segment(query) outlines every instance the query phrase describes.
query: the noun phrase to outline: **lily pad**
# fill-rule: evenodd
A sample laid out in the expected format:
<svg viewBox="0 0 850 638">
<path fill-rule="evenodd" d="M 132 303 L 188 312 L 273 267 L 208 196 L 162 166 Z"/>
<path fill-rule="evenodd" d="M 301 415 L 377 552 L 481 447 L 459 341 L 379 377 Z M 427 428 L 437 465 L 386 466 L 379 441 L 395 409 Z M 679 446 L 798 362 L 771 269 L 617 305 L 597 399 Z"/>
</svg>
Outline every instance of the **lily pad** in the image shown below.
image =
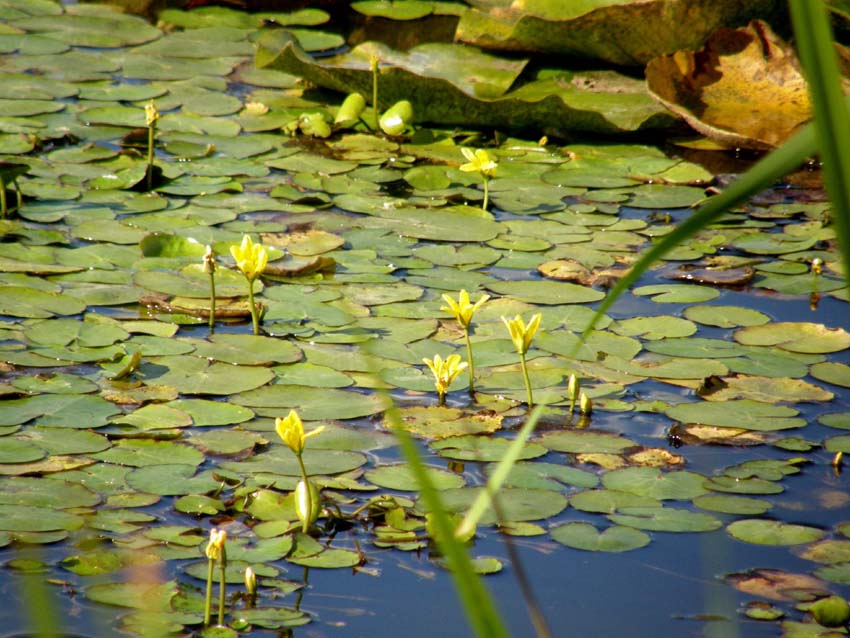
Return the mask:
<svg viewBox="0 0 850 638">
<path fill-rule="evenodd" d="M 800 427 L 806 424 L 805 419 L 797 418 L 798 410 L 785 406 L 779 406 L 762 403 L 747 399 L 720 402 L 684 403 L 668 408 L 665 412 L 670 418 L 683 423 L 691 423 L 760 431 L 772 431 Z"/>
<path fill-rule="evenodd" d="M 399 425 L 409 432 L 429 438 L 440 439 L 474 434 L 494 432 L 501 427 L 502 416 L 483 411 L 479 413 L 468 413 L 455 408 L 445 407 L 423 407 L 416 406 L 402 409 L 398 412 Z M 391 429 L 396 425 L 393 420 L 386 422 L 387 427 Z"/>
<path fill-rule="evenodd" d="M 567 505 L 567 499 L 562 495 L 550 490 L 542 490 L 511 488 L 502 488 L 497 495 L 500 513 L 504 520 L 499 521 L 492 508 L 488 509 L 481 518 L 480 524 L 491 525 L 497 522 L 528 521 L 545 519 L 560 513 Z M 451 513 L 464 513 L 474 501 L 483 488 L 458 488 L 441 491 L 441 496 L 447 511 Z"/>
<path fill-rule="evenodd" d="M 726 530 L 735 538 L 745 542 L 762 545 L 793 545 L 810 543 L 820 540 L 825 535 L 824 531 L 813 527 L 785 523 L 778 521 L 759 519 L 744 519 L 731 523 Z"/>
<path fill-rule="evenodd" d="M 649 544 L 651 540 L 649 535 L 637 529 L 615 525 L 607 528 L 600 532 L 592 524 L 583 522 L 571 522 L 552 529 L 550 533 L 553 539 L 562 544 L 572 548 L 588 551 L 623 552 L 641 548 Z"/>
<path fill-rule="evenodd" d="M 417 480 L 408 466 L 403 464 L 383 465 L 365 472 L 365 478 L 374 484 L 384 488 L 405 491 L 418 491 L 420 488 Z M 466 482 L 463 476 L 438 468 L 428 467 L 426 469 L 433 484 L 439 490 L 462 487 Z"/>
</svg>

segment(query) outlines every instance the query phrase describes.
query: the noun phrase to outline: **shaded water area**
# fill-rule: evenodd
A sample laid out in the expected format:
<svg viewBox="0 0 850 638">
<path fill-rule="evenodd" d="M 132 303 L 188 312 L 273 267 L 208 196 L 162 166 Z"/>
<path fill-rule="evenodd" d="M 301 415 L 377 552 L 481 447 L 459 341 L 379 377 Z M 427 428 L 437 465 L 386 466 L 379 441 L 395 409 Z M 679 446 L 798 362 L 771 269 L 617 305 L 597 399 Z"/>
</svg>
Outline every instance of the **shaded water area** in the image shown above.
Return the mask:
<svg viewBox="0 0 850 638">
<path fill-rule="evenodd" d="M 450 512 L 465 513 L 528 414 L 524 376 L 503 318 L 542 316 L 527 355 L 534 402 L 544 407 L 539 425 L 499 495 L 501 514 L 486 513 L 469 548 L 514 637 L 533 634 L 506 541 L 513 543 L 554 636 L 729 636 L 828 635 L 806 615 L 805 605 L 830 593 L 846 596 L 850 577 L 850 496 L 837 454 L 849 450 L 847 292 L 837 266 L 828 207 L 820 189 L 780 185 L 683 245 L 612 308 L 583 345 L 578 340 L 608 288 L 654 238 L 667 234 L 704 196 L 715 175 L 671 149 L 635 143 L 569 144 L 418 126 L 397 137 L 375 134 L 362 121 L 324 138 L 305 131 L 304 116 L 313 112 L 329 127 L 342 97 L 302 86 L 295 77 L 252 63 L 261 17 L 225 10 L 162 13 L 157 26 L 101 6 L 0 0 L 0 173 L 8 185 L 0 254 L 0 525 L 4 635 L 24 635 L 46 616 L 36 596 L 51 598 L 62 632 L 84 636 L 187 634 L 202 630 L 206 543 L 213 527 L 228 531 L 228 635 L 383 636 L 470 635 L 452 584 L 431 545 L 415 482 L 402 462 L 386 411 L 395 405 L 403 427 L 413 434 Z M 301 534 L 291 494 L 300 476 L 297 460 L 275 432 L 275 420 L 295 409 L 309 430 L 325 426 L 306 446 L 304 464 L 322 493 L 324 510 L 311 536 Z M 490 295 L 471 320 L 476 395 L 462 372 L 440 407 L 425 357 L 467 356 L 463 331 L 445 307 L 463 289 L 475 300 Z M 246 234 L 269 249 L 269 266 L 252 286 L 264 313 L 258 336 L 253 335 L 245 281 L 230 254 Z M 335 50 L 342 40 L 318 29 L 309 13 L 275 15 L 309 52 Z M 483 211 L 483 174 L 464 170 L 464 148 L 485 148 L 498 167 L 487 183 L 490 205 Z M 153 189 L 147 189 L 146 112 L 152 101 L 158 111 Z M 215 331 L 208 327 L 210 280 L 202 265 L 207 244 L 217 255 Z M 591 415 L 571 409 L 566 380 L 574 373 L 592 406 Z M 258 574 L 259 595 L 253 608 L 241 594 L 248 565 Z"/>
</svg>

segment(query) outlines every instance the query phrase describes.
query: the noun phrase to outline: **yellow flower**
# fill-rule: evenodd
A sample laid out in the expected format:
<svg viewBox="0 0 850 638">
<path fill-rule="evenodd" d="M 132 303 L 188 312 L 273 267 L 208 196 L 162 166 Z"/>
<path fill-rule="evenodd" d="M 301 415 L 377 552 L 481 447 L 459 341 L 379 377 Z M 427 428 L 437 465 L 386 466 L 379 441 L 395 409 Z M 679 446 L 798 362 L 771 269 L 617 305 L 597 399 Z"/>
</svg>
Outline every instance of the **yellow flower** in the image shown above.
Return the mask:
<svg viewBox="0 0 850 638">
<path fill-rule="evenodd" d="M 159 113 L 157 107 L 152 99 L 144 108 L 146 117 L 146 126 L 151 127 L 159 118 Z"/>
<path fill-rule="evenodd" d="M 210 532 L 210 538 L 205 551 L 207 557 L 211 560 L 220 560 L 222 555 L 227 535 L 225 530 L 219 530 L 214 528 Z"/>
<path fill-rule="evenodd" d="M 496 176 L 497 164 L 484 149 L 479 149 L 473 150 L 465 147 L 460 150 L 469 162 L 459 167 L 461 171 L 468 172 L 478 172 L 485 178 L 490 178 Z"/>
<path fill-rule="evenodd" d="M 301 417 L 292 409 L 286 418 L 276 418 L 275 423 L 275 429 L 283 441 L 299 458 L 304 451 L 306 440 L 311 437 L 317 435 L 325 429 L 323 425 L 305 434 Z"/>
<path fill-rule="evenodd" d="M 466 362 L 462 362 L 460 356 L 456 354 L 451 354 L 444 361 L 439 355 L 435 355 L 432 360 L 423 357 L 423 362 L 429 367 L 433 374 L 435 379 L 435 387 L 441 400 L 441 402 L 449 387 L 454 380 L 468 365 Z"/>
<path fill-rule="evenodd" d="M 464 329 L 468 329 L 472 317 L 479 307 L 489 300 L 491 296 L 484 294 L 474 305 L 470 303 L 469 295 L 465 290 L 461 290 L 459 294 L 459 298 L 457 302 L 448 295 L 443 293 L 442 297 L 449 306 L 444 306 L 439 309 L 443 310 L 452 314 Z"/>
<path fill-rule="evenodd" d="M 592 402 L 588 395 L 581 391 L 579 399 L 579 408 L 580 414 L 587 416 L 592 413 Z"/>
<path fill-rule="evenodd" d="M 531 318 L 527 325 L 523 323 L 522 316 L 518 315 L 512 320 L 508 320 L 504 317 L 501 318 L 509 330 L 511 338 L 519 354 L 525 355 L 530 347 L 532 340 L 539 326 L 541 319 L 541 314 L 537 313 Z"/>
<path fill-rule="evenodd" d="M 254 244 L 249 235 L 244 235 L 240 246 L 231 246 L 230 251 L 239 269 L 251 283 L 264 271 L 268 261 L 268 254 L 266 248 L 261 244 Z"/>
</svg>

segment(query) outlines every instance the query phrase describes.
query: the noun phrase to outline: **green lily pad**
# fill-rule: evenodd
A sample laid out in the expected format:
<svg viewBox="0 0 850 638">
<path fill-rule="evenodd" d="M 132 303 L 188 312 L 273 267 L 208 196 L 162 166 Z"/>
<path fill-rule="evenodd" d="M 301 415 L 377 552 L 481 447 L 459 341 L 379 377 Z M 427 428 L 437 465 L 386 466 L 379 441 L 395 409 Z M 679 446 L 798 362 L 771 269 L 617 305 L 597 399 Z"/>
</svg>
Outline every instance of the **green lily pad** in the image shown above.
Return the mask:
<svg viewBox="0 0 850 638">
<path fill-rule="evenodd" d="M 649 544 L 651 540 L 649 535 L 636 529 L 617 525 L 609 527 L 600 532 L 592 524 L 583 522 L 571 522 L 552 529 L 550 533 L 554 540 L 568 547 L 588 551 L 623 552 L 641 548 Z"/>
<path fill-rule="evenodd" d="M 554 305 L 593 302 L 604 299 L 604 293 L 595 289 L 566 282 L 544 281 L 510 281 L 506 282 L 498 282 L 486 285 L 488 289 L 498 294 L 508 296 L 531 304 Z"/>
<path fill-rule="evenodd" d="M 539 442 L 550 450 L 575 454 L 584 453 L 605 453 L 618 454 L 637 445 L 634 441 L 616 434 L 600 432 L 592 432 L 584 430 L 563 430 L 546 432 L 538 438 Z"/>
<path fill-rule="evenodd" d="M 697 323 L 724 328 L 730 328 L 760 325 L 770 322 L 770 317 L 759 311 L 754 309 L 732 306 L 699 305 L 686 308 L 683 313 L 686 318 Z"/>
<path fill-rule="evenodd" d="M 10 425 L 23 423 L 36 418 L 35 425 L 47 427 L 76 428 L 81 429 L 102 427 L 107 424 L 109 418 L 119 412 L 117 406 L 97 396 L 69 394 L 44 394 L 22 399 L 4 401 L 0 425 Z"/>
<path fill-rule="evenodd" d="M 220 487 L 220 482 L 216 481 L 209 473 L 203 473 L 196 475 L 196 466 L 192 464 L 172 464 L 152 464 L 139 467 L 126 474 L 126 482 L 129 487 L 146 493 L 164 496 L 170 496 L 210 492 Z"/>
<path fill-rule="evenodd" d="M 722 522 L 710 515 L 682 509 L 651 507 L 631 507 L 621 509 L 619 513 L 609 514 L 608 518 L 613 523 L 648 531 L 667 532 L 704 532 L 717 530 L 722 527 Z"/>
<path fill-rule="evenodd" d="M 365 472 L 365 478 L 376 485 L 384 488 L 405 491 L 419 491 L 419 483 L 408 466 L 403 464 L 383 465 Z M 427 467 L 427 471 L 434 486 L 439 490 L 463 487 L 466 482 L 463 476 L 438 468 Z"/>
<path fill-rule="evenodd" d="M 453 459 L 467 461 L 497 461 L 504 457 L 511 442 L 507 439 L 487 437 L 485 436 L 464 435 L 460 436 L 453 436 L 431 442 L 430 447 L 443 457 Z M 527 443 L 520 452 L 518 459 L 532 459 L 543 455 L 547 452 L 546 448 L 537 443 Z M 516 485 L 516 487 L 542 487 L 539 485 L 523 485 Z"/>
<path fill-rule="evenodd" d="M 828 353 L 837 352 L 850 347 L 850 334 L 841 328 L 829 328 L 821 324 L 802 322 L 797 323 L 789 322 L 773 322 L 766 324 L 742 328 L 733 333 L 733 338 L 739 343 L 746 345 L 762 346 L 773 345 L 792 352 L 809 353 Z"/>
<path fill-rule="evenodd" d="M 707 494 L 693 498 L 693 504 L 702 509 L 721 513 L 741 515 L 755 516 L 766 513 L 772 506 L 770 502 L 761 499 L 757 499 L 735 496 L 731 496 L 711 494 Z"/>
<path fill-rule="evenodd" d="M 501 427 L 502 415 L 487 413 L 467 413 L 459 409 L 435 406 L 431 407 L 415 406 L 398 410 L 399 425 L 407 431 L 421 436 L 438 439 L 483 433 L 493 432 Z M 388 421 L 384 423 L 390 430 L 396 425 L 395 421 Z"/>
<path fill-rule="evenodd" d="M 802 427 L 806 423 L 804 419 L 796 418 L 798 411 L 787 406 L 779 406 L 762 403 L 747 399 L 719 402 L 683 403 L 669 408 L 665 411 L 668 417 L 679 422 L 737 428 L 759 431 L 771 431 Z"/>
<path fill-rule="evenodd" d="M 83 517 L 56 509 L 52 507 L 41 507 L 28 505 L 0 504 L 0 530 L 14 532 L 44 532 L 64 530 L 69 531 L 80 529 L 84 522 Z"/>
<path fill-rule="evenodd" d="M 502 488 L 497 495 L 500 511 L 504 521 L 526 521 L 546 519 L 559 513 L 567 506 L 567 499 L 561 494 L 548 490 L 542 490 L 511 488 Z M 441 491 L 441 496 L 447 511 L 451 513 L 465 513 L 471 505 L 483 488 L 458 488 Z M 480 524 L 491 525 L 498 522 L 496 515 L 490 507 L 481 518 Z"/>
<path fill-rule="evenodd" d="M 209 426 L 228 425 L 240 423 L 250 420 L 253 416 L 253 412 L 246 408 L 226 402 L 203 399 L 179 399 L 166 404 L 170 407 L 178 409 L 190 415 L 195 426 Z"/>
<path fill-rule="evenodd" d="M 95 383 L 85 378 L 76 375 L 64 373 L 49 373 L 43 375 L 18 377 L 12 380 L 11 385 L 25 393 L 32 394 L 44 393 L 49 394 L 83 394 L 96 391 L 98 387 Z"/>
<path fill-rule="evenodd" d="M 79 300 L 68 295 L 46 292 L 30 288 L 14 286 L 0 286 L 0 314 L 16 317 L 35 318 L 47 318 L 57 315 L 75 315 L 83 312 L 87 305 Z"/>
<path fill-rule="evenodd" d="M 289 409 L 296 409 L 304 420 L 347 419 L 367 416 L 384 411 L 391 404 L 385 396 L 375 394 L 371 395 L 337 389 L 313 388 L 291 385 L 269 385 L 262 388 L 246 391 L 230 398 L 232 402 L 249 407 L 262 416 L 285 416 Z"/>
<path fill-rule="evenodd" d="M 96 584 L 86 588 L 85 595 L 91 601 L 120 607 L 145 610 L 149 612 L 153 610 L 163 610 L 167 608 L 171 600 L 177 593 L 176 580 L 159 583 L 141 583 L 125 582 L 117 583 L 113 582 Z"/>
<path fill-rule="evenodd" d="M 607 472 L 602 478 L 602 485 L 608 489 L 632 493 L 660 500 L 674 499 L 679 500 L 688 500 L 707 493 L 703 485 L 705 477 L 699 474 L 685 471 L 665 472 L 653 467 L 631 467 Z"/>
<path fill-rule="evenodd" d="M 655 284 L 635 288 L 632 293 L 639 296 L 650 296 L 655 303 L 702 303 L 716 298 L 721 294 L 718 290 L 712 287 L 689 284 Z"/>
<path fill-rule="evenodd" d="M 188 343 L 194 347 L 194 355 L 211 360 L 240 365 L 266 365 L 274 363 L 285 363 L 297 361 L 302 357 L 301 351 L 294 345 L 286 341 L 263 336 L 232 334 L 217 334 L 211 336 L 208 340 L 198 339 L 186 339 Z"/>
<path fill-rule="evenodd" d="M 176 356 L 174 357 L 162 357 L 158 364 L 166 367 L 167 371 L 160 375 L 146 378 L 146 383 L 160 385 L 179 387 L 182 392 L 194 394 L 227 395 L 248 391 L 266 384 L 276 376 L 269 369 L 230 365 L 226 363 L 211 363 L 201 358 L 190 356 Z"/>
<path fill-rule="evenodd" d="M 823 530 L 803 525 L 788 524 L 784 522 L 761 519 L 742 519 L 734 522 L 727 526 L 728 533 L 738 540 L 754 544 L 765 545 L 793 545 L 810 543 L 820 540 L 825 534 Z"/>
<path fill-rule="evenodd" d="M 96 459 L 116 464 L 137 467 L 144 467 L 154 465 L 161 465 L 180 464 L 198 466 L 204 461 L 204 455 L 190 446 L 168 441 L 160 441 L 145 439 L 125 439 L 119 441 L 108 450 L 91 455 Z"/>
</svg>

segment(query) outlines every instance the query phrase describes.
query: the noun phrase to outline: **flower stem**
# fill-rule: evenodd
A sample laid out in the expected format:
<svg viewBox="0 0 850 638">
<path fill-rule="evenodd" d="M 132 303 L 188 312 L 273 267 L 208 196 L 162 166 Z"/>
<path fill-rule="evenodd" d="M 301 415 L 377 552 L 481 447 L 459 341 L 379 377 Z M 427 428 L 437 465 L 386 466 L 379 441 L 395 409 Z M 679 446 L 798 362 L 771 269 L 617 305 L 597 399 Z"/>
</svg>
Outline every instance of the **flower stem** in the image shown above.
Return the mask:
<svg viewBox="0 0 850 638">
<path fill-rule="evenodd" d="M 376 59 L 372 63 L 372 118 L 373 120 L 372 125 L 373 130 L 378 131 L 379 129 L 378 104 L 378 63 Z"/>
<path fill-rule="evenodd" d="M 307 499 L 306 509 L 308 513 L 313 511 L 312 494 L 310 488 L 309 490 L 308 476 L 301 454 L 296 454 L 302 477 L 305 484 L 307 484 L 307 489 L 305 490 Z M 302 533 L 308 534 L 310 523 L 309 517 L 305 517 L 302 523 Z"/>
<path fill-rule="evenodd" d="M 208 568 L 205 600 L 204 613 L 204 626 L 209 626 L 211 619 L 212 593 L 214 569 L 214 559 L 210 558 L 208 561 Z"/>
<path fill-rule="evenodd" d="M 151 191 L 153 188 L 153 170 L 154 150 L 155 128 L 155 124 L 148 125 L 147 154 L 147 162 L 148 166 L 147 171 L 147 191 Z"/>
<path fill-rule="evenodd" d="M 259 335 L 259 318 L 257 308 L 254 300 L 253 281 L 249 280 L 248 283 L 249 303 L 252 320 L 253 332 L 254 336 Z"/>
<path fill-rule="evenodd" d="M 210 280 L 210 305 L 209 328 L 210 335 L 214 334 L 215 328 L 216 302 L 215 275 L 214 269 L 212 269 L 209 274 Z"/>
<path fill-rule="evenodd" d="M 467 353 L 469 380 L 468 392 L 470 397 L 474 397 L 474 367 L 471 344 L 468 326 L 465 330 L 465 338 Z"/>
<path fill-rule="evenodd" d="M 487 211 L 489 202 L 489 178 L 485 176 L 484 179 L 483 189 L 484 191 L 484 198 L 482 208 L 485 211 Z"/>
<path fill-rule="evenodd" d="M 532 391 L 527 368 L 525 353 L 520 354 L 522 372 L 527 393 L 527 403 L 529 408 L 533 408 L 533 402 Z"/>
<path fill-rule="evenodd" d="M 226 592 L 226 548 L 222 545 L 220 558 L 219 562 L 220 572 L 219 597 L 218 625 L 223 626 L 224 624 L 224 615 Z"/>
</svg>

